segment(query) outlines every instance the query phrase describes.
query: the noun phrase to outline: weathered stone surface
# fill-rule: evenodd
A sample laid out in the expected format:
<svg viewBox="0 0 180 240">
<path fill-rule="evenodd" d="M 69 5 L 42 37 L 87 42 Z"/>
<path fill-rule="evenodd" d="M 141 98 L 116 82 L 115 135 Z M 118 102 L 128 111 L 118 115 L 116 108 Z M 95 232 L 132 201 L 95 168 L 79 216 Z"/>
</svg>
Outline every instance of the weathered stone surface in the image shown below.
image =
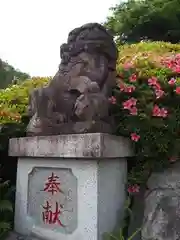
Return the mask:
<svg viewBox="0 0 180 240">
<path fill-rule="evenodd" d="M 27 235 L 23 235 L 14 231 L 9 232 L 8 236 L 4 239 L 7 240 L 48 240 L 50 239 L 46 236 L 44 236 L 42 237 L 38 230 L 36 230 L 34 229 L 32 233 L 31 231 L 31 233 Z"/>
<path fill-rule="evenodd" d="M 19 233 L 25 235 L 30 236 L 30 240 L 34 236 L 43 240 L 70 240 L 82 240 L 86 239 L 103 240 L 103 234 L 106 232 L 112 232 L 115 228 L 119 229 L 123 214 L 126 195 L 125 188 L 127 176 L 127 166 L 125 157 L 133 155 L 129 139 L 113 136 L 106 134 L 95 133 L 93 134 L 83 134 L 51 136 L 42 137 L 40 136 L 16 139 L 11 139 L 10 144 L 10 151 L 11 155 L 19 156 L 18 162 L 17 175 L 15 214 L 14 229 Z M 53 224 L 49 227 L 45 226 L 39 218 L 41 216 L 41 204 L 46 201 L 44 193 L 40 190 L 44 188 L 43 184 L 48 176 L 52 176 L 52 170 L 59 178 L 63 178 L 62 190 L 65 191 L 69 188 L 73 190 L 77 178 L 77 192 L 78 196 L 77 207 L 77 229 L 76 226 L 76 217 L 73 221 L 67 234 L 63 232 L 61 226 L 58 228 Z M 64 175 L 72 168 L 73 176 L 69 177 Z M 53 199 L 61 200 L 62 195 Z M 76 205 L 74 200 L 72 206 Z M 60 218 L 64 224 L 64 219 Z M 67 209 L 71 208 L 70 204 Z"/>
<path fill-rule="evenodd" d="M 33 224 L 43 228 L 54 230 L 60 232 L 64 234 L 71 234 L 77 227 L 77 178 L 73 174 L 71 169 L 64 169 L 41 167 L 34 167 L 32 171 L 29 173 L 28 194 L 28 209 L 27 213 L 29 217 L 31 217 Z"/>
<path fill-rule="evenodd" d="M 40 88 L 33 91 L 30 97 L 29 109 L 28 109 L 31 119 L 27 128 L 28 135 L 49 135 L 62 134 L 96 132 L 113 133 L 113 120 L 109 113 L 109 103 L 108 99 L 111 94 L 112 86 L 115 86 L 116 69 L 117 49 L 112 36 L 108 33 L 104 27 L 96 23 L 91 23 L 75 29 L 69 33 L 67 44 L 63 44 L 60 51 L 61 61 L 58 71 L 47 87 Z"/>
<path fill-rule="evenodd" d="M 119 229 L 123 214 L 125 201 L 126 197 L 125 188 L 127 176 L 127 167 L 125 158 L 117 159 L 105 159 L 102 161 L 98 161 L 95 157 L 94 161 L 86 158 L 77 161 L 74 159 L 57 159 L 52 160 L 51 158 L 35 158 L 23 157 L 18 160 L 16 195 L 15 216 L 15 221 L 14 223 L 15 231 L 25 235 L 38 237 L 44 240 L 84 240 L 88 239 L 99 240 L 104 240 L 102 236 L 105 232 L 112 232 L 115 227 Z M 29 198 L 28 197 L 28 192 L 30 189 L 29 182 L 31 182 L 30 174 L 34 168 L 38 169 L 51 168 L 56 168 L 57 172 L 62 169 L 67 168 L 72 169 L 73 175 L 77 178 L 78 198 L 78 216 L 77 229 L 71 233 L 67 234 L 62 233 L 61 229 L 56 229 L 55 224 L 51 224 L 51 228 L 44 226 L 39 222 L 34 221 L 36 218 L 38 213 L 33 214 L 34 217 L 29 216 L 28 207 Z M 35 177 L 34 182 L 36 182 L 35 191 L 30 195 L 34 195 L 34 201 L 38 200 L 40 194 L 37 190 L 38 185 L 42 182 L 40 178 L 37 181 L 38 173 Z M 41 206 L 37 204 L 37 213 Z"/>
<path fill-rule="evenodd" d="M 154 173 L 150 178 L 148 183 L 149 191 L 145 202 L 144 221 L 142 231 L 142 240 L 180 240 L 180 163 L 177 163 L 171 168 L 161 173 Z"/>
<path fill-rule="evenodd" d="M 26 236 L 28 235 L 25 236 L 15 232 L 10 232 L 7 237 L 7 238 L 4 239 L 7 240 L 44 240 L 46 239 L 41 239 L 34 236 Z"/>
<path fill-rule="evenodd" d="M 99 133 L 94 133 L 90 134 L 81 134 L 67 135 L 45 136 L 41 136 L 20 138 L 16 138 L 10 139 L 9 146 L 9 156 L 17 156 L 22 157 L 20 156 L 37 157 L 51 157 L 82 158 L 92 158 L 96 157 L 101 158 L 105 158 L 128 157 L 133 156 L 133 153 L 131 143 L 128 139 L 122 137 Z"/>
</svg>

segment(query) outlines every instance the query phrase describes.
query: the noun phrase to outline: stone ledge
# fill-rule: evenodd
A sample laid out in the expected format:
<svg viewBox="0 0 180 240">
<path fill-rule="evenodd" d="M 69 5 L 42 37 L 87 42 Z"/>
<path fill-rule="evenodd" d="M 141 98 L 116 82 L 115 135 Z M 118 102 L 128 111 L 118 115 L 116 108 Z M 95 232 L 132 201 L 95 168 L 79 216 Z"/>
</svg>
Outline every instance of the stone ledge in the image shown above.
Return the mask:
<svg viewBox="0 0 180 240">
<path fill-rule="evenodd" d="M 72 158 L 111 158 L 128 157 L 133 156 L 133 153 L 131 143 L 128 139 L 122 137 L 99 133 L 91 133 L 89 134 L 79 134 L 65 135 L 43 136 L 30 137 L 18 138 L 14 138 L 10 139 L 9 144 L 9 156 L 28 157 L 49 157 Z"/>
<path fill-rule="evenodd" d="M 41 239 L 31 236 L 24 236 L 18 233 L 12 231 L 12 233 L 11 231 L 5 239 L 6 240 L 39 240 Z"/>
</svg>

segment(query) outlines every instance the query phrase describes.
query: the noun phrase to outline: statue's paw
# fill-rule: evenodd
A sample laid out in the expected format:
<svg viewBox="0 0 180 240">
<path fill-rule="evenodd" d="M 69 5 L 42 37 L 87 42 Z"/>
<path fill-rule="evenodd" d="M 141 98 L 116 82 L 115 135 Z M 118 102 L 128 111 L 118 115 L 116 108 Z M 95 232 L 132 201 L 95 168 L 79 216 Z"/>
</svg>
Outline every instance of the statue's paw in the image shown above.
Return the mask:
<svg viewBox="0 0 180 240">
<path fill-rule="evenodd" d="M 90 93 L 96 93 L 100 92 L 100 88 L 98 84 L 95 82 L 91 82 L 90 86 L 88 90 Z"/>
<path fill-rule="evenodd" d="M 57 117 L 57 121 L 58 123 L 62 123 L 66 122 L 67 118 L 66 114 L 60 113 L 59 113 Z"/>
<path fill-rule="evenodd" d="M 80 97 L 78 97 L 76 101 L 74 111 L 75 109 L 75 113 L 78 117 L 81 116 L 84 112 L 84 110 L 88 108 L 89 104 L 89 102 L 87 96 L 84 95 L 80 95 Z"/>
</svg>

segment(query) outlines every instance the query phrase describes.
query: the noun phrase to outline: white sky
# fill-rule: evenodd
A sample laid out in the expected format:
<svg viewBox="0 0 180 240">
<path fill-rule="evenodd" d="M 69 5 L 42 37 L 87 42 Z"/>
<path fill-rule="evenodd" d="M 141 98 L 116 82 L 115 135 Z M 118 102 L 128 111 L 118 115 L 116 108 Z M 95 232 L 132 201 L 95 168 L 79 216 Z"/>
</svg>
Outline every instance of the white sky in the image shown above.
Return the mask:
<svg viewBox="0 0 180 240">
<path fill-rule="evenodd" d="M 54 75 L 60 62 L 60 45 L 64 42 L 66 42 L 68 32 L 74 28 L 89 22 L 97 22 L 102 23 L 106 18 L 109 12 L 109 8 L 113 6 L 121 0 L 0 0 L 0 58 L 20 70 L 28 73 L 32 76 L 45 76 Z"/>
</svg>

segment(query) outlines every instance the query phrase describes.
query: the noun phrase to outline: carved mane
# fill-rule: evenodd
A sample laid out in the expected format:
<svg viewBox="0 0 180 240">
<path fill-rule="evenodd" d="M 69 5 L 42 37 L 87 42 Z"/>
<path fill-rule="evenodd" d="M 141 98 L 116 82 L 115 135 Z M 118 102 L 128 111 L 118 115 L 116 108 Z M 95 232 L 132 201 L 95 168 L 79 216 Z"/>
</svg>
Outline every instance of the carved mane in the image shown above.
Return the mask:
<svg viewBox="0 0 180 240">
<path fill-rule="evenodd" d="M 28 134 L 33 135 L 48 135 L 66 133 L 101 132 L 112 132 L 111 118 L 108 114 L 109 104 L 108 99 L 114 82 L 115 84 L 117 51 L 113 38 L 106 30 L 104 27 L 97 23 L 89 23 L 73 30 L 69 34 L 67 43 L 61 45 L 60 50 L 61 61 L 58 71 L 47 87 L 36 90 L 30 97 L 30 106 L 34 106 L 32 119 L 31 119 L 27 129 Z M 37 119 L 37 127 L 35 123 L 35 119 Z"/>
</svg>

